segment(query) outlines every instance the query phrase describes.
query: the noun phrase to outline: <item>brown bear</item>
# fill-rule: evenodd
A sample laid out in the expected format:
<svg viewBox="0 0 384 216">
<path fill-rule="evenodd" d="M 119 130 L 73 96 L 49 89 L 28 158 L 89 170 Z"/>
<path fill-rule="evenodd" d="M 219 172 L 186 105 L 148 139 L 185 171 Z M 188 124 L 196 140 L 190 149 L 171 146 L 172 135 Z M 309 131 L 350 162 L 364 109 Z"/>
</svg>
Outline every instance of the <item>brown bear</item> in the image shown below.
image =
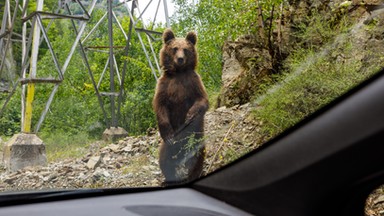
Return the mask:
<svg viewBox="0 0 384 216">
<path fill-rule="evenodd" d="M 162 75 L 157 82 L 156 90 L 153 102 L 153 107 L 157 118 L 158 128 L 163 141 L 160 146 L 159 153 L 159 162 L 160 168 L 165 178 L 165 185 L 176 184 L 192 180 L 200 176 L 202 172 L 205 153 L 205 148 L 203 143 L 204 127 L 204 116 L 209 106 L 207 93 L 200 77 L 195 71 L 197 63 L 197 54 L 195 46 L 198 38 L 194 32 L 189 32 L 185 38 L 176 38 L 172 30 L 168 29 L 163 34 L 163 46 L 160 52 L 160 63 L 162 70 Z"/>
</svg>

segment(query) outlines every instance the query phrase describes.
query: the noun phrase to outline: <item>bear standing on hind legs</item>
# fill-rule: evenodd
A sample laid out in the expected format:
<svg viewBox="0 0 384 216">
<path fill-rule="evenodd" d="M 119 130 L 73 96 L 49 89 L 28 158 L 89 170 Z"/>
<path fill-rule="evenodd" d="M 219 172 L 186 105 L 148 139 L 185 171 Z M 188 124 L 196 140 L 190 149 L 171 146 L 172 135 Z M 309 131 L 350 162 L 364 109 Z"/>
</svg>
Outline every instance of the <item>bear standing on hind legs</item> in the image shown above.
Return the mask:
<svg viewBox="0 0 384 216">
<path fill-rule="evenodd" d="M 172 30 L 168 29 L 163 34 L 163 46 L 160 52 L 160 63 L 163 72 L 157 83 L 155 96 L 153 102 L 153 107 L 156 114 L 159 131 L 163 141 L 161 144 L 159 154 L 159 162 L 160 168 L 165 178 L 165 185 L 176 184 L 192 180 L 200 176 L 203 168 L 203 163 L 205 155 L 205 148 L 203 143 L 204 127 L 204 116 L 209 106 L 207 94 L 200 77 L 195 71 L 197 63 L 197 54 L 195 46 L 198 38 L 194 32 L 189 32 L 185 38 L 176 38 Z"/>
</svg>

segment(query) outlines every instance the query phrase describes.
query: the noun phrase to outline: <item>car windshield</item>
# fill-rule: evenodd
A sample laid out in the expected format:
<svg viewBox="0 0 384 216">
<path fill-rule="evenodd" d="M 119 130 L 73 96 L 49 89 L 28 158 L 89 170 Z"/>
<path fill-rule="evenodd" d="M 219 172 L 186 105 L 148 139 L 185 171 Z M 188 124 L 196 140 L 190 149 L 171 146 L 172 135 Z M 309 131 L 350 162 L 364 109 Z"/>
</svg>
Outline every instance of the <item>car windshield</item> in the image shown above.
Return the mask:
<svg viewBox="0 0 384 216">
<path fill-rule="evenodd" d="M 1 145 L 0 192 L 53 189 L 114 188 L 164 186 L 184 183 L 206 175 L 254 150 L 331 102 L 379 71 L 384 66 L 384 5 L 378 1 L 332 1 L 244 0 L 222 1 L 200 0 L 159 0 L 155 1 L 121 0 L 35 0 L 0 0 L 0 141 Z"/>
</svg>

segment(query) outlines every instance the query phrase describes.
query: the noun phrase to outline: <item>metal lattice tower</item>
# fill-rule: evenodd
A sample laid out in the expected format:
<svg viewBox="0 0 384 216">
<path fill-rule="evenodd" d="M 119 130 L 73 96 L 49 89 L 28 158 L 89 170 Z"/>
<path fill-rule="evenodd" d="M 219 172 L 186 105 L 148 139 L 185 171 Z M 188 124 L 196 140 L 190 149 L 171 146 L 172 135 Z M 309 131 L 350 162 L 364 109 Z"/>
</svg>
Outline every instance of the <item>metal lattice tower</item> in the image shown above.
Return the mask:
<svg viewBox="0 0 384 216">
<path fill-rule="evenodd" d="M 154 31 L 152 29 L 146 28 L 145 24 L 142 28 L 136 27 L 140 20 L 143 23 L 143 16 L 149 7 L 155 3 L 156 3 L 156 12 L 153 17 L 153 23 L 155 23 L 160 6 L 161 3 L 163 3 L 166 25 L 168 28 L 170 25 L 168 15 L 167 1 L 165 0 L 150 1 L 145 7 L 143 11 L 140 12 L 138 0 L 126 0 L 117 5 L 118 6 L 124 5 L 130 18 L 128 32 L 125 32 L 114 11 L 114 5 L 112 5 L 112 1 L 108 1 L 108 9 L 93 28 L 89 32 L 81 42 L 85 45 L 94 32 L 103 22 L 107 21 L 108 23 L 109 42 L 108 46 L 87 46 L 88 50 L 103 52 L 103 49 L 108 49 L 109 56 L 97 85 L 94 86 L 102 108 L 105 116 L 107 116 L 101 97 L 105 96 L 110 98 L 111 104 L 110 110 L 111 118 L 108 125 L 110 127 L 117 127 L 120 116 L 120 110 L 122 102 L 122 98 L 124 93 L 124 79 L 127 72 L 127 61 L 125 60 L 121 73 L 116 62 L 115 51 L 122 48 L 124 49 L 124 57 L 128 57 L 128 54 L 132 40 L 133 29 L 135 29 L 138 38 L 152 72 L 152 73 L 156 80 L 160 71 L 160 67 L 157 58 L 157 53 L 155 52 L 152 43 L 163 33 Z M 114 34 L 116 30 L 123 32 L 126 42 L 125 48 L 114 46 Z M 109 76 L 110 92 L 103 92 L 99 91 L 100 85 L 105 76 L 105 72 L 109 69 Z M 119 83 L 115 83 L 114 78 L 116 74 Z M 112 23 L 115 22 L 118 28 L 113 28 Z M 146 47 L 144 41 L 148 43 L 150 47 Z M 133 16 L 136 12 L 137 16 Z"/>
<path fill-rule="evenodd" d="M 5 59 L 7 54 L 7 50 L 8 52 L 11 41 L 15 38 L 11 37 L 13 36 L 13 30 L 14 26 L 13 23 L 15 22 L 17 11 L 17 7 L 15 7 L 16 9 L 12 11 L 11 8 L 9 0 L 7 0 L 3 3 L 0 3 L 0 7 L 1 5 L 3 9 L 4 7 L 0 31 L 0 57 L 0 77 L 2 77 L 3 71 L 6 70 L 11 70 L 6 65 Z M 8 88 L 3 87 L 0 91 L 4 92 L 8 91 Z M 18 5 L 18 1 L 16 1 L 16 5 Z"/>
<path fill-rule="evenodd" d="M 19 4 L 18 0 L 14 2 L 15 6 L 13 11 L 11 8 L 11 0 L 6 0 L 0 4 L 2 10 L 3 8 L 3 14 L 1 23 L 0 34 L 0 78 L 3 79 L 4 71 L 11 70 L 10 66 L 6 64 L 6 57 L 8 53 L 11 49 L 10 45 L 12 40 L 16 40 L 21 41 L 21 35 L 17 34 L 13 32 Z M 9 78 L 6 80 L 1 80 L 0 90 L 0 94 L 6 94 L 10 93 L 10 88 L 9 84 L 13 82 L 13 78 Z M 0 114 L 1 114 L 5 106 L 0 110 Z M 4 103 L 7 104 L 9 100 Z"/>
<path fill-rule="evenodd" d="M 22 87 L 22 117 L 21 128 L 22 132 L 37 132 L 45 118 L 54 97 L 69 65 L 72 57 L 78 47 L 90 76 L 106 121 L 109 127 L 117 127 L 120 114 L 120 109 L 124 92 L 124 78 L 127 71 L 127 61 L 125 60 L 122 72 L 119 71 L 114 54 L 115 50 L 113 38 L 113 22 L 117 23 L 119 30 L 123 32 L 126 40 L 126 44 L 124 48 L 124 56 L 128 56 L 134 28 L 147 59 L 155 79 L 160 72 L 160 68 L 157 59 L 157 55 L 153 48 L 152 43 L 161 33 L 144 27 L 140 28 L 136 27 L 138 22 L 146 11 L 156 1 L 150 0 L 142 12 L 138 8 L 138 0 L 126 0 L 120 3 L 126 7 L 130 20 L 128 32 L 125 32 L 118 20 L 113 9 L 114 5 L 112 0 L 107 0 L 107 12 L 97 23 L 88 34 L 84 36 L 85 29 L 98 0 L 88 0 L 88 8 L 84 7 L 81 0 L 58 0 L 58 5 L 57 10 L 53 13 L 43 11 L 44 0 L 37 0 L 36 5 L 36 10 L 27 15 L 29 0 L 9 0 L 5 0 L 3 17 L 0 32 L 0 51 L 6 53 L 11 41 L 17 41 L 22 43 L 22 55 L 21 78 L 17 80 L 12 80 L 13 86 L 3 91 L 8 94 L 7 99 L 1 107 L 0 116 L 20 83 Z M 106 47 L 108 50 L 109 57 L 101 77 L 97 84 L 94 78 L 83 44 L 91 37 L 93 31 L 107 18 L 108 24 L 108 35 L 109 43 Z M 69 52 L 63 64 L 59 63 L 56 54 L 58 51 L 53 48 L 47 33 L 53 20 L 62 19 L 70 20 L 76 36 Z M 38 122 L 33 130 L 31 129 L 32 109 L 32 104 L 35 94 L 35 84 L 53 84 L 54 86 L 47 102 Z M 38 64 L 37 59 L 39 48 L 43 41 L 47 46 L 55 66 L 55 73 L 46 77 L 39 77 L 37 66 Z M 100 92 L 99 88 L 105 73 L 109 69 L 110 78 L 110 92 Z M 155 23 L 161 2 L 163 2 L 166 24 L 169 28 L 168 10 L 166 0 L 158 0 L 156 10 L 153 19 Z M 110 113 L 111 118 L 108 122 L 107 111 L 104 106 L 103 96 L 109 97 L 111 102 Z M 78 4 L 83 13 L 80 15 L 73 15 L 70 9 L 70 4 Z M 14 27 L 16 22 L 22 22 L 22 33 L 18 34 L 14 32 Z M 4 61 L 6 55 L 2 55 L 0 59 L 0 75 L 6 68 Z M 50 20 L 49 25 L 44 25 L 43 20 Z M 114 78 L 116 73 L 119 81 L 116 85 Z M 144 40 L 148 40 L 149 48 L 145 47 Z M 16 18 L 18 13 L 21 13 L 21 21 Z M 136 11 L 138 16 L 133 16 Z M 14 8 L 13 12 L 10 8 Z"/>
</svg>

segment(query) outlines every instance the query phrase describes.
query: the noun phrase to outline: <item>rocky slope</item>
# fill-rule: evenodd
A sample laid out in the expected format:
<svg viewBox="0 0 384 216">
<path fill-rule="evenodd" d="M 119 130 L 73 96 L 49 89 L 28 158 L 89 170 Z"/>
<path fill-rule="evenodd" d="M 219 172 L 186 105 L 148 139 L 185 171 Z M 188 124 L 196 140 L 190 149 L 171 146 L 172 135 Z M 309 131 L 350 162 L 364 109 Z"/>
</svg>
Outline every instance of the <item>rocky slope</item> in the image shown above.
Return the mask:
<svg viewBox="0 0 384 216">
<path fill-rule="evenodd" d="M 87 154 L 80 158 L 51 162 L 45 167 L 29 167 L 12 173 L 6 172 L 4 168 L 0 175 L 0 191 L 9 191 L 60 188 L 96 188 L 152 186 L 159 186 L 163 180 L 157 161 L 158 147 L 160 140 L 158 133 L 153 130 L 149 130 L 147 136 L 133 137 L 128 137 L 117 142 L 108 144 L 101 142 L 96 142 L 90 146 Z M 256 133 L 252 133 L 259 128 L 250 114 L 251 107 L 250 103 L 242 106 L 237 106 L 230 108 L 222 107 L 207 113 L 206 118 L 206 136 L 207 156 L 205 166 L 205 172 L 210 172 L 238 157 L 250 149 L 256 147 L 254 141 Z"/>
</svg>

